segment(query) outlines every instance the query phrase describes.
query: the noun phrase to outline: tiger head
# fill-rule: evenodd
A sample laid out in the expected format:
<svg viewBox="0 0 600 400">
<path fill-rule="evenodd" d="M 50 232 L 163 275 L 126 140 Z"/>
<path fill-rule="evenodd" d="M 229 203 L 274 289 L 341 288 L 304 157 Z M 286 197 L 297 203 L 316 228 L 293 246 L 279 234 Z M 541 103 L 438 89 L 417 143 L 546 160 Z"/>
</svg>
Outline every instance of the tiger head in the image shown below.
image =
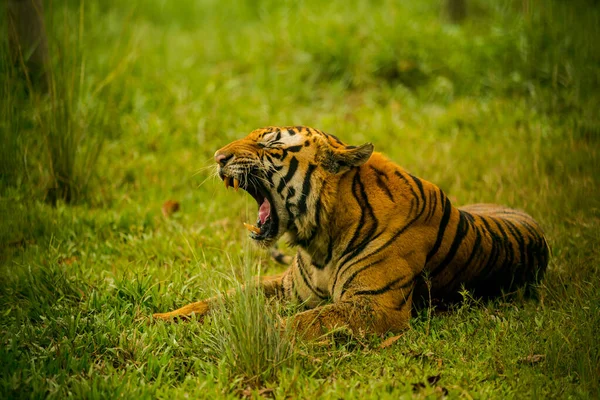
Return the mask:
<svg viewBox="0 0 600 400">
<path fill-rule="evenodd" d="M 218 165 L 218 174 L 227 187 L 241 188 L 247 192 L 257 201 L 258 213 L 256 225 L 245 224 L 253 240 L 263 246 L 270 246 L 286 232 L 292 244 L 310 243 L 321 227 L 326 225 L 326 219 L 335 205 L 336 185 L 342 175 L 346 172 L 365 163 L 370 157 L 373 151 L 373 145 L 369 143 L 359 146 L 347 146 L 334 136 L 306 127 L 268 127 L 255 130 L 244 138 L 230 143 L 216 152 L 214 158 Z"/>
</svg>

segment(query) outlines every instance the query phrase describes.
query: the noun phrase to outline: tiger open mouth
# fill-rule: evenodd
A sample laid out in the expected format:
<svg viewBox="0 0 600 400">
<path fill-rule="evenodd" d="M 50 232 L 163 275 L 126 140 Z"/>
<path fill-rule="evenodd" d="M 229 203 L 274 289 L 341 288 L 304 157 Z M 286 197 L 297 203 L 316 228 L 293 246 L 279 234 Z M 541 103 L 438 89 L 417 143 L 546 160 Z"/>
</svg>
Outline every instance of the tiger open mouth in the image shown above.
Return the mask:
<svg viewBox="0 0 600 400">
<path fill-rule="evenodd" d="M 272 207 L 272 199 L 268 190 L 267 190 L 255 180 L 251 180 L 248 176 L 243 176 L 239 179 L 235 177 L 231 177 L 220 173 L 220 176 L 223 180 L 226 188 L 232 186 L 237 191 L 239 187 L 249 193 L 255 200 L 258 206 L 258 213 L 256 225 L 244 223 L 245 228 L 249 230 L 251 239 L 258 241 L 264 241 L 272 238 L 276 236 L 278 231 L 278 221 L 277 214 L 274 207 Z"/>
</svg>

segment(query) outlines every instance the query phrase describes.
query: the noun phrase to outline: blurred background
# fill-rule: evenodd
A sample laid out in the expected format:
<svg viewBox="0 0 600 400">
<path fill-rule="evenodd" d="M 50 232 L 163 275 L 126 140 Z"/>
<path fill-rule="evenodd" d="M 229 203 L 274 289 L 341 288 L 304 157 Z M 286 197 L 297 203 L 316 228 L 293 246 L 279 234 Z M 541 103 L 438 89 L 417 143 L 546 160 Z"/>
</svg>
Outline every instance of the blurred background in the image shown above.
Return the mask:
<svg viewBox="0 0 600 400">
<path fill-rule="evenodd" d="M 61 318 L 66 309 L 132 313 L 137 319 L 210 294 L 203 282 L 216 273 L 230 276 L 232 260 L 261 261 L 266 271 L 278 270 L 262 252 L 251 253 L 242 223 L 256 218 L 255 203 L 246 195 L 225 190 L 214 176 L 213 154 L 217 149 L 259 127 L 270 125 L 308 125 L 336 135 L 349 144 L 373 143 L 377 149 L 414 174 L 439 185 L 456 205 L 491 201 L 526 210 L 543 224 L 553 248 L 553 258 L 547 280 L 546 304 L 562 311 L 541 335 L 553 350 L 548 350 L 549 377 L 578 371 L 579 377 L 597 389 L 598 345 L 593 333 L 600 313 L 597 288 L 600 233 L 600 8 L 596 0 L 423 0 L 419 1 L 365 0 L 296 1 L 138 0 L 6 0 L 1 4 L 0 40 L 0 309 L 5 313 L 2 332 L 14 342 L 38 340 L 23 333 L 19 315 L 35 320 L 42 314 Z M 27 369 L 33 363 L 2 352 L 5 368 Z M 559 299 L 579 297 L 580 303 L 566 310 Z M 228 286 L 225 280 L 217 277 L 214 286 Z M 86 302 L 94 292 L 102 302 Z M 114 329 L 127 332 L 133 328 L 126 324 Z M 574 321 L 588 321 L 589 325 L 572 325 Z"/>
<path fill-rule="evenodd" d="M 3 154 L 0 175 L 3 187 L 10 186 L 53 204 L 59 199 L 68 203 L 84 200 L 101 203 L 115 201 L 115 185 L 131 196 L 158 188 L 169 191 L 189 182 L 190 172 L 209 164 L 214 150 L 257 127 L 268 125 L 305 124 L 329 131 L 354 144 L 370 140 L 404 166 L 418 166 L 420 174 L 451 188 L 457 178 L 491 156 L 471 151 L 468 141 L 485 142 L 486 153 L 497 151 L 498 141 L 508 136 L 525 158 L 533 158 L 531 130 L 545 130 L 537 135 L 548 141 L 568 136 L 595 145 L 600 131 L 598 82 L 600 57 L 598 8 L 594 1 L 536 1 L 434 0 L 412 3 L 395 1 L 235 1 L 225 5 L 218 1 L 47 1 L 8 0 L 3 21 L 2 62 L 2 108 Z M 465 141 L 452 161 L 439 159 L 457 140 Z M 543 120 L 543 127 L 532 127 L 531 118 Z M 460 162 L 467 154 L 471 162 Z"/>
</svg>

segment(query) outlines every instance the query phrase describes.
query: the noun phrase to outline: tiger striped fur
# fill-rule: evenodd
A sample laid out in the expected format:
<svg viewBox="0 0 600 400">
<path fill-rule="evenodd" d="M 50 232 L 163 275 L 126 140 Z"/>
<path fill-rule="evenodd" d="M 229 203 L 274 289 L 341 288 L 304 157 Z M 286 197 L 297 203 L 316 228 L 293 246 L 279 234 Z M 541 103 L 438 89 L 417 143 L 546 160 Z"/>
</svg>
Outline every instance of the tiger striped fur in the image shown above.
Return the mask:
<svg viewBox="0 0 600 400">
<path fill-rule="evenodd" d="M 232 142 L 215 153 L 219 174 L 228 187 L 232 182 L 250 193 L 259 203 L 259 218 L 250 237 L 262 246 L 270 247 L 285 233 L 290 243 L 300 248 L 285 273 L 261 279 L 265 294 L 305 304 L 308 309 L 294 316 L 293 323 L 304 337 L 314 338 L 335 327 L 345 327 L 355 332 L 396 332 L 408 327 L 413 302 L 423 298 L 452 299 L 464 287 L 478 296 L 493 297 L 520 287 L 535 285 L 542 278 L 548 263 L 548 245 L 539 225 L 526 213 L 496 205 L 478 204 L 456 208 L 438 186 L 414 176 L 373 150 L 373 145 L 347 146 L 336 137 L 308 127 L 269 127 L 253 131 L 245 138 Z M 156 318 L 166 319 L 210 312 L 215 299 L 207 299 L 168 313 L 154 314 Z"/>
</svg>

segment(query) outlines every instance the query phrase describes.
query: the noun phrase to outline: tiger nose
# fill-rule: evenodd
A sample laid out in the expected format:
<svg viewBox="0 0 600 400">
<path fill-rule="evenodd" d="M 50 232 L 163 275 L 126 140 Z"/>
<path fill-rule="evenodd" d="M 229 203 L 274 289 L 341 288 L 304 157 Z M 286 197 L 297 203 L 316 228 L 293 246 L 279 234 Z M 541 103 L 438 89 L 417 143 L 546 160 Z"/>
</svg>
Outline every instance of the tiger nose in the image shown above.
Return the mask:
<svg viewBox="0 0 600 400">
<path fill-rule="evenodd" d="M 214 158 L 217 163 L 222 167 L 224 167 L 227 163 L 233 156 L 233 153 L 229 153 L 217 151 L 215 154 Z"/>
</svg>

